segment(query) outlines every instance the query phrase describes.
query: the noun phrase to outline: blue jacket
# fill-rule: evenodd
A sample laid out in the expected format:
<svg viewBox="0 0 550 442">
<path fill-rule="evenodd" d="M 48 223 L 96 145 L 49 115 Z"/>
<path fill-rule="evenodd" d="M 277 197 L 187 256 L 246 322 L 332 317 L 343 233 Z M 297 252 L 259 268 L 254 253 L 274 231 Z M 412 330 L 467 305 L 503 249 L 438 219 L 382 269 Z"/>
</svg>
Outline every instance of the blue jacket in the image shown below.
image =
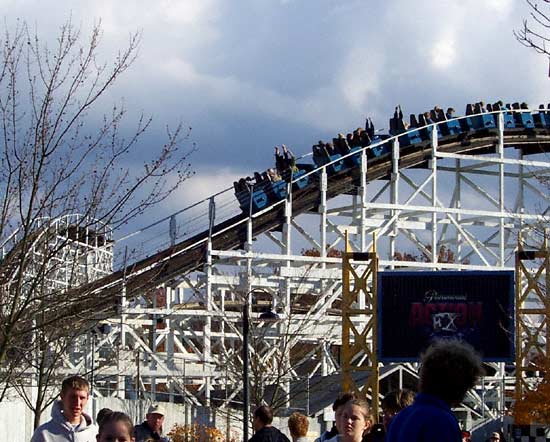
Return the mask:
<svg viewBox="0 0 550 442">
<path fill-rule="evenodd" d="M 449 405 L 437 397 L 425 393 L 421 393 L 416 396 L 414 403 L 401 411 L 392 419 L 386 439 L 387 442 L 461 442 L 461 434 L 457 419 L 450 409 Z"/>
</svg>

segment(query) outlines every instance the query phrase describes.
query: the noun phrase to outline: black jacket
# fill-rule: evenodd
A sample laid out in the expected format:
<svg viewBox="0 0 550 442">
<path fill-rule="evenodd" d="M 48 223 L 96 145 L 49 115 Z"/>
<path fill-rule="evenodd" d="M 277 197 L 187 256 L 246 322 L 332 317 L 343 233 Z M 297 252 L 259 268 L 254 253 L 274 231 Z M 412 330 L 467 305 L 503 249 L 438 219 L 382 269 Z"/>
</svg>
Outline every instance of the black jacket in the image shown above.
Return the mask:
<svg viewBox="0 0 550 442">
<path fill-rule="evenodd" d="M 134 435 L 136 442 L 142 442 L 150 440 L 163 442 L 168 439 L 161 434 L 154 432 L 148 425 L 147 420 L 141 424 L 134 427 Z"/>
<path fill-rule="evenodd" d="M 282 433 L 281 431 L 276 428 L 271 426 L 267 426 L 258 431 L 254 435 L 248 442 L 290 442 L 287 436 Z"/>
</svg>

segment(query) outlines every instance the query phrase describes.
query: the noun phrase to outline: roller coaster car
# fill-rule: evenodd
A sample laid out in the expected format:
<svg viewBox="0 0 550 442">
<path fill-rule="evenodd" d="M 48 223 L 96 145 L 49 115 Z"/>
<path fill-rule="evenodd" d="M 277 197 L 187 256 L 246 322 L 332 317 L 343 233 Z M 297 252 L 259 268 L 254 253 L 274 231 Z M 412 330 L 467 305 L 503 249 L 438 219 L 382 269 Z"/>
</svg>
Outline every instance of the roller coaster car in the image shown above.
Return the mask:
<svg viewBox="0 0 550 442">
<path fill-rule="evenodd" d="M 345 158 L 345 160 L 346 164 L 352 167 L 356 166 L 360 166 L 361 162 L 361 152 L 362 148 L 360 147 L 352 147 L 349 152 L 354 154 Z"/>
<path fill-rule="evenodd" d="M 545 110 L 544 105 L 540 105 L 539 110 L 539 112 L 535 114 L 532 114 L 533 120 L 533 122 L 536 128 L 550 128 L 550 113 Z"/>
<path fill-rule="evenodd" d="M 327 171 L 331 174 L 339 172 L 343 170 L 344 166 L 344 160 L 336 161 L 342 157 L 342 155 L 338 153 L 329 154 L 326 149 L 321 149 L 316 152 L 314 152 L 313 159 L 314 162 L 317 167 L 321 167 L 327 164 L 332 163 L 327 167 Z"/>
<path fill-rule="evenodd" d="M 445 124 L 449 132 L 449 135 L 452 136 L 460 134 L 462 131 L 459 120 L 450 120 L 452 121 L 447 121 Z"/>
<path fill-rule="evenodd" d="M 418 117 L 418 127 L 420 127 L 419 132 L 421 139 L 428 142 L 431 140 L 431 130 L 429 127 L 430 123 L 425 118 L 424 114 L 419 114 Z M 442 135 L 440 127 L 439 126 L 437 127 L 438 133 L 438 137 L 441 137 Z"/>
<path fill-rule="evenodd" d="M 391 154 L 391 141 L 375 146 L 367 150 L 367 158 L 370 159 L 375 158 L 379 158 L 387 154 Z M 382 136 L 380 137 L 376 137 L 373 141 L 373 145 L 385 139 L 389 138 L 389 136 Z"/>
<path fill-rule="evenodd" d="M 310 176 L 303 176 L 308 172 L 314 169 L 314 166 L 309 164 L 297 165 L 297 171 L 284 174 L 283 179 L 272 181 L 256 173 L 256 183 L 243 187 L 241 182 L 234 182 L 235 191 L 241 210 L 245 213 L 249 213 L 252 205 L 252 213 L 268 207 L 272 203 L 285 199 L 288 194 L 288 184 L 291 180 L 294 181 L 293 185 L 293 189 L 303 189 L 310 183 Z"/>
<path fill-rule="evenodd" d="M 514 113 L 514 119 L 516 123 L 516 126 L 522 126 L 527 129 L 534 129 L 535 127 L 535 123 L 532 114 L 529 112 L 524 111 L 519 113 Z"/>
<path fill-rule="evenodd" d="M 390 133 L 394 135 L 399 135 L 398 139 L 401 146 L 402 145 L 420 144 L 423 141 L 420 132 L 417 130 L 410 130 L 408 133 L 403 120 L 404 119 L 395 117 L 390 120 Z M 410 127 L 412 129 L 417 127 L 417 123 L 414 115 L 411 115 L 411 123 Z"/>
<path fill-rule="evenodd" d="M 525 128 L 526 129 L 534 129 L 536 125 L 534 116 L 529 111 L 525 111 L 521 112 L 503 112 L 504 121 L 504 125 L 505 129 Z M 540 112 L 536 117 L 541 117 Z M 510 109 L 508 104 L 506 108 Z M 548 117 L 544 116 L 544 120 Z M 514 103 L 515 106 L 518 103 Z"/>
<path fill-rule="evenodd" d="M 505 129 L 511 129 L 516 127 L 515 119 L 514 118 L 513 114 L 509 112 L 505 112 L 503 115 L 504 119 L 504 125 Z"/>
<path fill-rule="evenodd" d="M 398 140 L 399 140 L 400 145 L 406 146 L 407 145 L 411 145 L 420 144 L 424 142 L 420 133 L 420 131 L 416 130 L 410 130 L 410 131 L 399 136 Z"/>
<path fill-rule="evenodd" d="M 334 138 L 333 143 L 336 149 L 336 153 L 340 154 L 344 157 L 343 160 L 345 166 L 350 167 L 359 166 L 361 163 L 361 151 L 372 143 L 372 141 L 366 132 L 362 132 L 361 146 L 354 146 L 350 148 L 346 140 L 342 139 Z M 339 171 L 343 169 L 337 170 L 334 168 L 329 168 L 327 171 L 331 174 Z M 380 141 L 381 137 L 375 137 L 376 142 Z M 369 149 L 366 149 L 367 157 L 369 157 Z M 370 152 L 370 157 L 374 157 L 374 153 Z"/>
<path fill-rule="evenodd" d="M 466 107 L 466 112 L 465 112 L 468 117 L 461 120 L 461 126 L 463 130 L 475 131 L 483 129 L 497 129 L 497 123 L 495 119 L 494 114 L 484 113 L 485 112 L 481 107 L 481 106 L 478 102 L 476 105 L 468 104 Z M 492 110 L 492 106 L 490 109 Z"/>
<path fill-rule="evenodd" d="M 238 182 L 234 182 L 235 194 L 241 209 L 244 213 L 249 213 L 251 205 L 254 212 L 268 206 L 268 197 L 266 192 L 264 183 L 249 185 L 247 182 L 243 187 L 242 182 L 245 180 L 241 180 Z"/>
</svg>

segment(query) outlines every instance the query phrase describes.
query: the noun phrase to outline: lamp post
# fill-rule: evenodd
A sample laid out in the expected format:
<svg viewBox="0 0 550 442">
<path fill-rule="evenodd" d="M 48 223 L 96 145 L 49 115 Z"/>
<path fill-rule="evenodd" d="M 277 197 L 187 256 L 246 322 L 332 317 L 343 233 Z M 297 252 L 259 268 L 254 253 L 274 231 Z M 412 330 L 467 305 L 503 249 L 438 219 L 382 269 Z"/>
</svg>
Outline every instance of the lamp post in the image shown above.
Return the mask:
<svg viewBox="0 0 550 442">
<path fill-rule="evenodd" d="M 91 366 L 90 387 L 90 396 L 93 396 L 94 391 L 95 387 L 95 350 L 96 338 L 96 334 L 94 330 L 92 330 L 90 334 L 91 334 Z"/>
<path fill-rule="evenodd" d="M 253 293 L 258 291 L 268 293 L 268 292 L 256 289 L 247 293 L 245 301 L 243 305 L 242 318 L 243 322 L 242 324 L 243 346 L 242 354 L 243 364 L 243 441 L 248 442 L 249 437 L 249 413 L 250 403 L 249 380 L 249 353 L 248 349 L 250 328 L 250 318 L 249 311 L 250 307 L 249 296 Z M 270 311 L 259 314 L 259 321 L 271 322 L 277 322 L 280 318 L 278 314 L 270 310 Z"/>
<path fill-rule="evenodd" d="M 90 386 L 90 395 L 93 395 L 95 388 L 95 360 L 96 346 L 97 342 L 96 341 L 98 333 L 102 335 L 110 334 L 112 327 L 108 324 L 100 324 L 94 329 L 90 330 L 91 340 L 91 363 Z"/>
<path fill-rule="evenodd" d="M 187 440 L 189 420 L 189 407 L 186 389 L 186 383 L 187 379 L 186 372 L 186 362 L 185 355 L 183 355 L 183 395 L 185 415 L 186 439 Z"/>
<path fill-rule="evenodd" d="M 242 356 L 243 362 L 243 437 L 243 442 L 248 442 L 249 407 L 250 400 L 249 393 L 249 354 L 248 349 L 249 327 L 249 304 L 248 299 L 244 302 L 242 316 L 243 322 L 242 326 L 243 342 Z"/>
</svg>

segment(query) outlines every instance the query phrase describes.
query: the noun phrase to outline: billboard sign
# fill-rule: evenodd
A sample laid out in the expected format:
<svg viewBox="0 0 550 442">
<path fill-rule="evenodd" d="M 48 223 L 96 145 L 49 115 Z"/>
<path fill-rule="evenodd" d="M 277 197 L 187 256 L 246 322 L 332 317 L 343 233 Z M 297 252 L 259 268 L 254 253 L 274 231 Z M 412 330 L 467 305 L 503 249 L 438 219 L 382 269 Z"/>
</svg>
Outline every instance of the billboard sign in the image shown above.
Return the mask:
<svg viewBox="0 0 550 442">
<path fill-rule="evenodd" d="M 419 360 L 419 356 L 434 339 L 443 339 L 456 338 L 470 343 L 482 356 L 484 361 L 495 361 L 508 362 L 514 360 L 514 271 L 385 271 L 378 274 L 378 335 L 379 359 L 383 362 L 415 362 Z"/>
</svg>

